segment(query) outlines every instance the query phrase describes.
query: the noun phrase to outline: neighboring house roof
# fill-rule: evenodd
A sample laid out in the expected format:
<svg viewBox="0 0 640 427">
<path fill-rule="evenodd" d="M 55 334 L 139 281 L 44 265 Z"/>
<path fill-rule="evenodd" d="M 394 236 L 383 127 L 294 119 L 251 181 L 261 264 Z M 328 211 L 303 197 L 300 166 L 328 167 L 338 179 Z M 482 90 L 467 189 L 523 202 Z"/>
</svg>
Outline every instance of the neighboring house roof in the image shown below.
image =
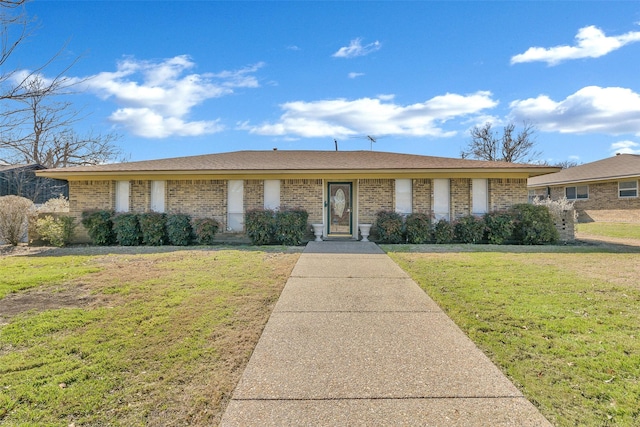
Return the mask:
<svg viewBox="0 0 640 427">
<path fill-rule="evenodd" d="M 47 169 L 43 166 L 38 164 L 21 164 L 17 165 L 0 165 L 0 172 L 8 171 L 16 169 L 25 169 L 36 170 Z"/>
<path fill-rule="evenodd" d="M 338 173 L 359 173 L 366 172 L 387 173 L 471 171 L 486 173 L 516 173 L 528 177 L 557 171 L 560 168 L 543 166 L 416 155 L 369 151 L 304 151 L 270 150 L 268 151 L 242 151 L 155 160 L 53 169 L 38 172 L 39 176 L 68 179 L 72 178 L 127 175 L 165 175 L 169 174 L 184 175 L 287 174 Z"/>
<path fill-rule="evenodd" d="M 528 183 L 528 187 L 538 187 L 597 181 L 607 181 L 640 177 L 640 155 L 626 154 L 620 154 L 615 156 L 601 160 L 565 169 L 555 173 L 529 178 Z"/>
</svg>

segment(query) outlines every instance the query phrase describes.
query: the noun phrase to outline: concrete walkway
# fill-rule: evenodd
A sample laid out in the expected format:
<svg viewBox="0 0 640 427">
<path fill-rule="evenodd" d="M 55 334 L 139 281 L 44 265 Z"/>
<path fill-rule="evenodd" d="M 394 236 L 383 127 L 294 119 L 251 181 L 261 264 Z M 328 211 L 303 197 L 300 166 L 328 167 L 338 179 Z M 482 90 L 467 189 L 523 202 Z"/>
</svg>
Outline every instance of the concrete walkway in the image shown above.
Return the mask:
<svg viewBox="0 0 640 427">
<path fill-rule="evenodd" d="M 222 419 L 221 426 L 400 426 L 551 426 L 542 415 L 407 275 L 373 243 L 351 242 L 310 242 L 297 263 L 268 322 Z"/>
</svg>

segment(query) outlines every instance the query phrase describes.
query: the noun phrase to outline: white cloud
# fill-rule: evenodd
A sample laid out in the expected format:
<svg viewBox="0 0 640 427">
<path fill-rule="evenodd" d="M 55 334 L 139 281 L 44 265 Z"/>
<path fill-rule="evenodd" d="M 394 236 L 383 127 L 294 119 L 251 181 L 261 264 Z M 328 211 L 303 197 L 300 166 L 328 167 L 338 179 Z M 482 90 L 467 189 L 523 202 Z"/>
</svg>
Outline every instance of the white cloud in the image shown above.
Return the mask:
<svg viewBox="0 0 640 427">
<path fill-rule="evenodd" d="M 331 56 L 339 58 L 350 58 L 367 55 L 380 49 L 382 44 L 378 41 L 362 46 L 362 38 L 357 38 L 352 40 L 349 45 L 350 46 L 342 47 L 336 52 Z"/>
<path fill-rule="evenodd" d="M 636 31 L 632 31 L 619 36 L 606 36 L 602 30 L 594 26 L 588 26 L 580 29 L 575 37 L 576 41 L 576 46 L 561 45 L 549 48 L 537 47 L 532 47 L 523 53 L 516 55 L 511 58 L 511 64 L 530 62 L 547 62 L 548 65 L 555 65 L 566 60 L 586 58 L 596 58 L 607 54 L 622 47 L 627 44 L 640 41 L 640 32 Z"/>
<path fill-rule="evenodd" d="M 389 96 L 374 98 L 362 98 L 354 100 L 340 99 L 324 100 L 307 102 L 301 101 L 289 102 L 280 106 L 285 111 L 276 123 L 266 123 L 256 126 L 252 126 L 245 122 L 240 127 L 255 134 L 285 136 L 314 137 L 342 137 L 360 134 L 393 135 L 400 136 L 431 136 L 446 137 L 453 136 L 457 132 L 445 131 L 441 126 L 447 121 L 460 117 L 479 114 L 484 110 L 495 107 L 499 102 L 493 100 L 490 92 L 481 91 L 469 95 L 447 94 L 435 97 L 422 103 L 407 105 L 399 105 L 388 101 L 392 100 Z"/>
<path fill-rule="evenodd" d="M 363 73 L 355 72 L 351 72 L 349 73 L 348 74 L 348 78 L 353 79 L 357 78 L 358 77 L 366 75 Z"/>
<path fill-rule="evenodd" d="M 554 131 L 562 133 L 591 133 L 620 134 L 630 133 L 640 135 L 640 95 L 627 88 L 590 86 L 581 89 L 560 102 L 556 101 L 545 95 L 541 95 L 536 98 L 513 101 L 510 105 L 512 118 L 517 121 L 525 120 L 534 124 L 542 131 Z"/>
<path fill-rule="evenodd" d="M 165 138 L 171 136 L 194 136 L 218 132 L 223 129 L 218 120 L 198 121 L 188 121 L 187 117 L 193 109 L 207 100 L 224 96 L 233 93 L 235 88 L 254 88 L 260 85 L 253 74 L 265 64 L 260 63 L 237 70 L 203 74 L 190 72 L 196 65 L 188 56 L 182 55 L 160 61 L 147 61 L 127 58 L 119 62 L 115 72 L 103 72 L 88 78 L 81 84 L 104 99 L 112 99 L 121 107 L 111 114 L 110 120 L 122 126 L 135 135 L 148 138 Z"/>
<path fill-rule="evenodd" d="M 621 154 L 640 154 L 640 144 L 629 140 L 625 140 L 611 144 L 610 150 L 612 154 L 620 153 Z"/>
</svg>

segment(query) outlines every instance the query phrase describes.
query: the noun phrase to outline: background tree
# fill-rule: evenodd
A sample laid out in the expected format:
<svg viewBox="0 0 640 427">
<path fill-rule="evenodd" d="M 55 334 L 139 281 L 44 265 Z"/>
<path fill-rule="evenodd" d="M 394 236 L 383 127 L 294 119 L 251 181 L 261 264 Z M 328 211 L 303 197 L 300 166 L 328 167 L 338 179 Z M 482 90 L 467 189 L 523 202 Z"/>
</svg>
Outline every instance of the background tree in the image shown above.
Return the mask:
<svg viewBox="0 0 640 427">
<path fill-rule="evenodd" d="M 92 165 L 114 160 L 120 155 L 120 151 L 114 144 L 118 137 L 115 133 L 97 134 L 90 131 L 85 134 L 78 133 L 74 128 L 83 118 L 73 109 L 69 97 L 79 82 L 63 76 L 75 62 L 66 67 L 53 78 L 44 78 L 43 69 L 50 67 L 60 53 L 55 54 L 48 62 L 32 70 L 10 69 L 7 62 L 29 35 L 31 22 L 27 17 L 24 7 L 26 0 L 0 0 L 0 23 L 1 39 L 0 70 L 8 69 L 0 74 L 0 164 L 30 164 L 37 163 L 50 168 L 80 165 Z"/>
<path fill-rule="evenodd" d="M 572 160 L 563 160 L 565 161 L 558 162 L 553 165 L 559 167 L 560 167 L 563 169 L 565 169 L 577 166 L 581 164 L 576 161 Z"/>
<path fill-rule="evenodd" d="M 529 163 L 538 161 L 541 153 L 535 150 L 535 127 L 529 123 L 525 122 L 521 131 L 517 133 L 515 124 L 510 123 L 503 128 L 502 135 L 493 129 L 491 123 L 487 122 L 483 127 L 476 126 L 470 130 L 471 139 L 466 148 L 461 153 L 461 158 L 470 158 L 491 161 L 501 161 L 517 163 Z"/>
<path fill-rule="evenodd" d="M 53 83 L 38 75 L 33 75 L 29 81 L 23 83 L 25 95 L 13 100 L 14 107 L 0 113 L 0 161 L 8 164 L 37 163 L 49 168 L 99 164 L 114 160 L 120 155 L 120 151 L 113 143 L 119 137 L 113 133 L 102 134 L 90 132 L 80 135 L 73 127 L 83 118 L 73 109 L 70 101 L 57 99 L 68 95 L 72 85 L 67 78 L 59 77 Z"/>
</svg>

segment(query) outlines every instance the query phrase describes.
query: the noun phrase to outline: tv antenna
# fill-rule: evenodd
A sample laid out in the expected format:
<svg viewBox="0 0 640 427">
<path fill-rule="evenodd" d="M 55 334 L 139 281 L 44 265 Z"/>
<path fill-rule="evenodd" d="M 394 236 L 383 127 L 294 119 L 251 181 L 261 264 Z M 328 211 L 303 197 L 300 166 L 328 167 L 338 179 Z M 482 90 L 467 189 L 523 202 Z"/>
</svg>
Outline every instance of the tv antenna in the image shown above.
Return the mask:
<svg viewBox="0 0 640 427">
<path fill-rule="evenodd" d="M 370 150 L 373 151 L 373 143 L 377 142 L 378 139 L 383 137 L 378 137 L 370 135 L 361 135 L 357 136 L 353 136 L 350 138 L 363 139 L 368 140 L 370 143 Z"/>
</svg>

